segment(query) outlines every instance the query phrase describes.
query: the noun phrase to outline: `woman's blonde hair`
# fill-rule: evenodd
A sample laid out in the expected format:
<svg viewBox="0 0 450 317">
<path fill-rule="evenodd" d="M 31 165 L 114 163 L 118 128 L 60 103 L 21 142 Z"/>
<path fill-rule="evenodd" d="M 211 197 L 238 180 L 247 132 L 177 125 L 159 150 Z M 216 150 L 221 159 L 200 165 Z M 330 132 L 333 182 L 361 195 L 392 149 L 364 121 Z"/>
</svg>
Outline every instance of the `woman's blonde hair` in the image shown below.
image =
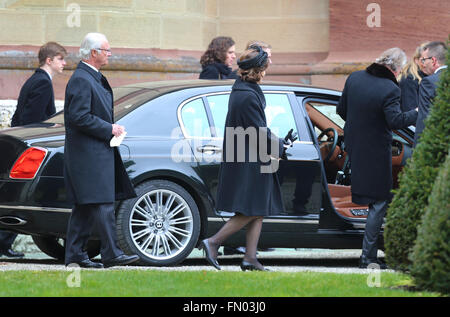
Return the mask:
<svg viewBox="0 0 450 317">
<path fill-rule="evenodd" d="M 267 57 L 265 62 L 262 66 L 258 67 L 254 67 L 249 69 L 245 69 L 239 68 L 237 73 L 241 78 L 244 81 L 255 82 L 257 83 L 261 81 L 264 76 L 265 72 L 265 71 L 268 67 L 269 63 Z M 254 57 L 258 56 L 259 52 L 253 48 L 251 46 L 250 48 L 244 51 L 241 55 L 239 59 L 239 62 L 254 58 Z"/>
<path fill-rule="evenodd" d="M 408 75 L 410 75 L 420 83 L 422 79 L 422 77 L 419 72 L 420 69 L 418 63 L 422 53 L 423 53 L 424 49 L 424 47 L 430 42 L 424 42 L 417 47 L 414 54 L 411 59 L 403 68 L 397 79 L 399 81 L 404 78 L 408 77 Z"/>
</svg>

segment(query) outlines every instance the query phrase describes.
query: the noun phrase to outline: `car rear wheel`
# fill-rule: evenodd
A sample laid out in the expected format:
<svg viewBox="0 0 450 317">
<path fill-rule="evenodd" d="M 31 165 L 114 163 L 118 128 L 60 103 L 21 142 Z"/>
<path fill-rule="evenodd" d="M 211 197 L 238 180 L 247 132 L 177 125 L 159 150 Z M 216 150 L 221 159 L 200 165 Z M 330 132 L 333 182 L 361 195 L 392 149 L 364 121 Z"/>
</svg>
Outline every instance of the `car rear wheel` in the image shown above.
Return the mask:
<svg viewBox="0 0 450 317">
<path fill-rule="evenodd" d="M 124 201 L 118 209 L 117 218 L 117 229 L 119 245 L 126 254 L 136 254 L 141 258 L 140 264 L 160 266 L 165 266 L 178 264 L 188 256 L 196 245 L 200 231 L 200 216 L 198 208 L 193 198 L 184 188 L 177 184 L 166 180 L 151 180 L 140 185 L 135 189 L 138 197 Z"/>
<path fill-rule="evenodd" d="M 65 256 L 65 240 L 54 236 L 32 236 L 32 238 L 37 247 L 44 253 L 49 256 L 55 258 L 59 260 L 64 260 Z M 100 253 L 100 241 L 96 240 L 89 240 L 87 247 L 87 251 L 89 258 L 93 258 Z"/>
</svg>

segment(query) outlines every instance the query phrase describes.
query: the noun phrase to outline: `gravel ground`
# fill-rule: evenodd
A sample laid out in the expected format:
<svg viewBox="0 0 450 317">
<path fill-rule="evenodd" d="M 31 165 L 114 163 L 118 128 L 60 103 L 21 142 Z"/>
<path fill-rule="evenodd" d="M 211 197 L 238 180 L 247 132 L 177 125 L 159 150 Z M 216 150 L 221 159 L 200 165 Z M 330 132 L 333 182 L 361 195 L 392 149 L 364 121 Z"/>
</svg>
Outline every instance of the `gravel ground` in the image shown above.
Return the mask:
<svg viewBox="0 0 450 317">
<path fill-rule="evenodd" d="M 374 271 L 371 269 L 361 269 L 357 268 L 358 261 L 361 251 L 359 250 L 334 250 L 302 249 L 298 250 L 290 249 L 275 249 L 274 251 L 264 252 L 259 252 L 258 256 L 260 260 L 266 267 L 273 271 L 282 272 L 325 272 L 346 274 L 351 273 L 368 274 Z M 61 263 L 41 253 L 29 253 L 21 260 L 0 257 L 0 271 L 28 270 L 33 271 L 39 271 L 43 270 L 52 271 L 63 271 L 74 270 L 71 268 L 67 268 Z M 106 270 L 146 270 L 169 271 L 217 271 L 211 266 L 205 265 L 205 261 L 200 251 L 194 250 L 190 256 L 180 266 L 166 267 L 138 266 L 132 266 L 114 267 Z M 232 256 L 221 256 L 218 260 L 221 265 L 223 271 L 240 271 L 239 264 L 241 260 L 241 256 L 234 255 Z M 382 258 L 385 255 L 380 251 L 378 256 Z"/>
</svg>

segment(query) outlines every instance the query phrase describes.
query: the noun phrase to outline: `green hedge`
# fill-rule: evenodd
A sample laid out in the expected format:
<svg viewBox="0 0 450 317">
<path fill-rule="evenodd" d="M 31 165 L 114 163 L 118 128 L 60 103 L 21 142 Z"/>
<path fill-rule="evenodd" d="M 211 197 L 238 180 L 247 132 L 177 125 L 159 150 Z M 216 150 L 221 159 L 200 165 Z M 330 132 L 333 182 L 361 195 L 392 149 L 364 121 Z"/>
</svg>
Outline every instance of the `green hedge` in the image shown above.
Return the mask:
<svg viewBox="0 0 450 317">
<path fill-rule="evenodd" d="M 437 177 L 430 197 L 429 204 L 422 219 L 422 223 L 418 230 L 417 240 L 412 253 L 412 262 L 411 275 L 414 277 L 415 283 L 419 288 L 450 294 L 450 174 L 450 154 L 449 154 Z"/>
<path fill-rule="evenodd" d="M 437 90 L 437 94 L 425 123 L 425 128 L 421 136 L 420 141 L 399 177 L 399 187 L 396 191 L 392 202 L 388 210 L 384 235 L 386 260 L 389 266 L 395 269 L 406 271 L 410 270 L 411 263 L 410 254 L 414 246 L 417 235 L 417 229 L 426 208 L 431 191 L 440 167 L 448 154 L 450 141 L 450 72 L 448 68 L 441 75 Z M 447 57 L 447 65 L 449 65 L 449 51 Z"/>
</svg>

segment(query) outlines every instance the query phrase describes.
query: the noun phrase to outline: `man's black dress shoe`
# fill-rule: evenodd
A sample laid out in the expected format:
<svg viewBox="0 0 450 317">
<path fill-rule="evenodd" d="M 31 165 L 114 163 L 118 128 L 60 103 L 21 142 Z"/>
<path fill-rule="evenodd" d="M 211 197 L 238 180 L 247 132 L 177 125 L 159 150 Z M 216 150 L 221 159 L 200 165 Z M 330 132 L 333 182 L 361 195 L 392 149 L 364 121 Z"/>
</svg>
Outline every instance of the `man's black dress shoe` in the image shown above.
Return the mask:
<svg viewBox="0 0 450 317">
<path fill-rule="evenodd" d="M 135 255 L 133 255 L 129 256 L 124 254 L 110 260 L 106 261 L 103 262 L 104 267 L 107 268 L 115 266 L 119 266 L 126 265 L 130 264 L 139 260 L 139 256 Z"/>
<path fill-rule="evenodd" d="M 386 263 L 385 263 L 378 259 L 372 261 L 365 258 L 360 258 L 359 264 L 359 268 L 364 269 L 368 269 L 366 268 L 373 269 L 378 269 L 382 270 L 389 269 L 389 268 Z"/>
<path fill-rule="evenodd" d="M 24 254 L 20 252 L 17 252 L 11 249 L 6 249 L 8 250 L 0 250 L 0 256 L 4 255 L 5 256 L 13 258 L 20 258 L 24 257 Z"/>
<path fill-rule="evenodd" d="M 200 245 L 200 249 L 203 249 L 205 253 L 206 260 L 213 266 L 218 270 L 221 270 L 221 268 L 218 263 L 216 259 L 211 256 L 211 252 L 210 247 L 208 241 L 208 239 L 206 239 L 202 241 Z"/>
<path fill-rule="evenodd" d="M 101 263 L 94 262 L 89 259 L 86 259 L 79 262 L 72 262 L 66 265 L 66 267 L 69 267 L 77 265 L 78 266 L 82 268 L 103 268 L 103 264 Z"/>
</svg>

